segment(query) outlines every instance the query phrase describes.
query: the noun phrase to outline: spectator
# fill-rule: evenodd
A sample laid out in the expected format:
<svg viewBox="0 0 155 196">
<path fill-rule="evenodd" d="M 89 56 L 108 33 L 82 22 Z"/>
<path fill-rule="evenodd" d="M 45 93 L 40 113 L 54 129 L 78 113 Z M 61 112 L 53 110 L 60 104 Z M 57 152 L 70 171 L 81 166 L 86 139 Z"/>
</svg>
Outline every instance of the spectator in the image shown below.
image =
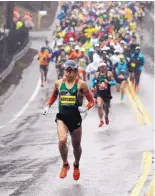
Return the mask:
<svg viewBox="0 0 155 196">
<path fill-rule="evenodd" d="M 20 18 L 20 16 L 18 8 L 15 7 L 13 10 L 13 21 L 15 21 L 15 22 L 19 20 Z"/>
<path fill-rule="evenodd" d="M 34 23 L 32 22 L 32 18 L 29 12 L 27 11 L 24 16 L 23 20 L 26 27 L 30 29 L 32 29 L 34 27 Z"/>
</svg>

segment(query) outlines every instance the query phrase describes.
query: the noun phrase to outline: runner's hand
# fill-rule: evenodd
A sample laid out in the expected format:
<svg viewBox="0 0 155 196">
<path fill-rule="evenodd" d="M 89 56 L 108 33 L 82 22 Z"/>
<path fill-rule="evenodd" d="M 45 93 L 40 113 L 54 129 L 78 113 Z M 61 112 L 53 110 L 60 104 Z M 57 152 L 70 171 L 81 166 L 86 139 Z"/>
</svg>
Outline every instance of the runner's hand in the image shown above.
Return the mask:
<svg viewBox="0 0 155 196">
<path fill-rule="evenodd" d="M 91 92 L 94 92 L 95 90 L 95 88 L 93 88 L 92 87 Z"/>
<path fill-rule="evenodd" d="M 118 77 L 119 79 L 123 79 L 126 78 L 122 75 L 119 75 Z"/>
<path fill-rule="evenodd" d="M 49 108 L 51 107 L 47 106 L 46 106 L 43 111 L 43 115 L 47 115 L 48 111 L 49 113 Z"/>
<path fill-rule="evenodd" d="M 78 107 L 79 112 L 81 113 L 85 113 L 87 110 L 87 108 L 85 107 L 80 107 L 82 106 Z"/>
<path fill-rule="evenodd" d="M 109 81 L 106 79 L 105 78 L 104 83 L 108 84 Z"/>
</svg>

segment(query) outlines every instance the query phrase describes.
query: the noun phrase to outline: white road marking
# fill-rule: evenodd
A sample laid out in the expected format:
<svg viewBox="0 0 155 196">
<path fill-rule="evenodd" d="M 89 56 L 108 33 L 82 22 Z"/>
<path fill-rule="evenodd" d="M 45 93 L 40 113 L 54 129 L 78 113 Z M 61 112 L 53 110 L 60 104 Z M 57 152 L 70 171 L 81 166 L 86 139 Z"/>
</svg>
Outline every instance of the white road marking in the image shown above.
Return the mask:
<svg viewBox="0 0 155 196">
<path fill-rule="evenodd" d="M 12 123 L 16 121 L 25 111 L 31 103 L 35 98 L 38 93 L 40 88 L 41 80 L 39 79 L 37 86 L 34 92 L 28 101 L 22 108 L 9 122 L 5 124 L 0 126 L 0 129 L 2 129 Z"/>
<path fill-rule="evenodd" d="M 7 123 L 3 125 L 0 125 L 0 130 L 12 123 L 16 121 L 25 111 L 29 106 L 30 104 L 35 98 L 39 91 L 41 82 L 41 79 L 39 79 L 37 86 L 34 92 L 31 97 L 28 101 L 16 115 Z M 55 43 L 55 41 L 52 42 L 52 47 L 54 47 Z M 34 56 L 35 61 L 37 59 L 35 58 L 39 55 L 38 54 Z M 53 24 L 54 26 L 54 23 Z"/>
</svg>

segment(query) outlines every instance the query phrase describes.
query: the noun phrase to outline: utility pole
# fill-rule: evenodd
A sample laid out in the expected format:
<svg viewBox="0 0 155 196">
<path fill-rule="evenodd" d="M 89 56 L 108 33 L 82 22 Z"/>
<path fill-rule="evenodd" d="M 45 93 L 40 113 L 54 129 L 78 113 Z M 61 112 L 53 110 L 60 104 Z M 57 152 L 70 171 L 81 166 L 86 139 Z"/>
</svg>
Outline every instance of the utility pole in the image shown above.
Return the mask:
<svg viewBox="0 0 155 196">
<path fill-rule="evenodd" d="M 4 11 L 5 9 L 5 16 L 4 19 L 5 17 L 4 21 L 5 27 L 7 29 L 12 29 L 13 23 L 13 16 L 14 2 L 11 1 L 7 2 L 8 1 L 4 2 L 5 6 L 4 4 L 5 8 Z"/>
<path fill-rule="evenodd" d="M 41 9 L 39 10 L 43 11 L 44 9 L 44 1 L 41 1 Z"/>
</svg>

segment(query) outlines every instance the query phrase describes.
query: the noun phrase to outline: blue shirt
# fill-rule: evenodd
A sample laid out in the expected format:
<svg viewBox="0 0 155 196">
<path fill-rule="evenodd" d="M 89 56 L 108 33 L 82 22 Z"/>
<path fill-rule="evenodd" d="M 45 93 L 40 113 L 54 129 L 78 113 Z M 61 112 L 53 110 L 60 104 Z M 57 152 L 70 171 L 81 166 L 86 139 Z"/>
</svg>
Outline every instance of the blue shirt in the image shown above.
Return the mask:
<svg viewBox="0 0 155 196">
<path fill-rule="evenodd" d="M 143 54 L 141 53 L 138 54 L 138 55 L 134 53 L 133 55 L 132 53 L 131 59 L 132 60 L 130 61 L 135 60 L 140 63 L 139 64 L 138 66 L 143 66 L 145 62 L 145 58 Z"/>
<path fill-rule="evenodd" d="M 127 70 L 128 72 L 127 62 L 125 61 L 122 65 L 119 61 L 116 68 L 116 74 L 117 76 L 120 75 L 122 70 L 124 71 L 124 75 L 127 79 Z"/>
</svg>

